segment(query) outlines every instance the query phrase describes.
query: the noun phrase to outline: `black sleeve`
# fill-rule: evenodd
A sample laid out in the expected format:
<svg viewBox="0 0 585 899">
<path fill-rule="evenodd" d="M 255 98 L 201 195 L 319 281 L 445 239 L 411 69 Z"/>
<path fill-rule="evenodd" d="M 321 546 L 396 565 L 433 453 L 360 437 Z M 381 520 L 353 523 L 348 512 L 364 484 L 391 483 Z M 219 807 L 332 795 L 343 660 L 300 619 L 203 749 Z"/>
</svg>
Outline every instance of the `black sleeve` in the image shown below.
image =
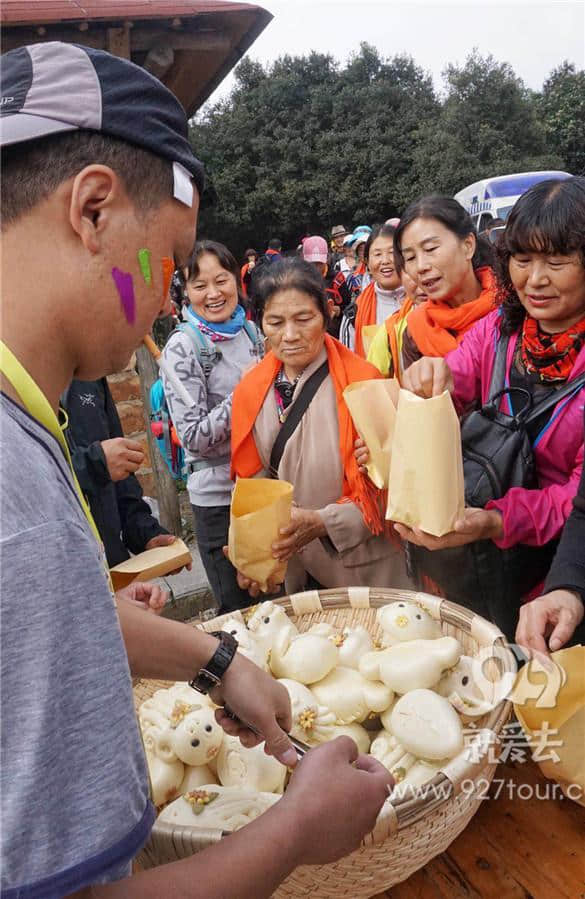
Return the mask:
<svg viewBox="0 0 585 899">
<path fill-rule="evenodd" d="M 115 484 L 118 506 L 122 528 L 122 539 L 125 546 L 134 554 L 143 552 L 149 540 L 158 535 L 168 533 L 152 514 L 150 508 L 143 498 L 142 489 L 136 477 L 132 474 Z"/>
<path fill-rule="evenodd" d="M 124 479 L 115 483 L 117 501 L 122 531 L 122 541 L 130 552 L 137 553 L 144 551 L 147 542 L 154 536 L 168 533 L 152 514 L 150 508 L 143 498 L 143 492 L 137 479 L 134 475 L 130 475 Z M 110 436 L 114 438 L 124 436 L 117 411 L 107 383 L 104 378 L 105 404 Z"/>
<path fill-rule="evenodd" d="M 585 467 L 584 465 L 577 494 L 573 503 L 573 509 L 564 527 L 559 545 L 546 581 L 544 591 L 546 593 L 558 589 L 567 589 L 577 592 L 585 603 Z"/>
<path fill-rule="evenodd" d="M 85 447 L 74 446 L 71 453 L 72 463 L 83 492 L 90 495 L 99 493 L 102 488 L 111 481 L 104 453 L 100 442 L 96 441 Z"/>
</svg>

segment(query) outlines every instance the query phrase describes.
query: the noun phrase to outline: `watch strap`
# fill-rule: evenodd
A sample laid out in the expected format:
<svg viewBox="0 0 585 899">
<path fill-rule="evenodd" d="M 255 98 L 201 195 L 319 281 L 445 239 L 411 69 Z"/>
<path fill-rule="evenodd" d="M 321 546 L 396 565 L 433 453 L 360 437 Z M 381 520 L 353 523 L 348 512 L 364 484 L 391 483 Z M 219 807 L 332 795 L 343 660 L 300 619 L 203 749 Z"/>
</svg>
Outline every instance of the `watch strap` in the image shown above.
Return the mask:
<svg viewBox="0 0 585 899">
<path fill-rule="evenodd" d="M 201 668 L 193 680 L 188 683 L 191 687 L 201 693 L 206 694 L 214 687 L 219 685 L 237 650 L 238 643 L 233 635 L 223 631 L 211 633 L 220 641 L 214 653 L 205 666 Z"/>
</svg>

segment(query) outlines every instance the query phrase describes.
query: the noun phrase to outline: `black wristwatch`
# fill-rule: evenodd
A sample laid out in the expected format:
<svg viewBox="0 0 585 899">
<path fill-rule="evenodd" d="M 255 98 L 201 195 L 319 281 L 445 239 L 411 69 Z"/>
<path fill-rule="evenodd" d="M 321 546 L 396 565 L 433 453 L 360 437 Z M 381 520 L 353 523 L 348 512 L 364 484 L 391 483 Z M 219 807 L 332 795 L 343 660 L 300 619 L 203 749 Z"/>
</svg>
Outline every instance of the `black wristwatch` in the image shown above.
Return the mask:
<svg viewBox="0 0 585 899">
<path fill-rule="evenodd" d="M 220 642 L 209 662 L 203 667 L 189 684 L 193 689 L 203 694 L 207 694 L 213 687 L 219 686 L 226 671 L 232 661 L 239 644 L 233 635 L 223 631 L 212 632 L 212 636 L 219 638 Z"/>
</svg>

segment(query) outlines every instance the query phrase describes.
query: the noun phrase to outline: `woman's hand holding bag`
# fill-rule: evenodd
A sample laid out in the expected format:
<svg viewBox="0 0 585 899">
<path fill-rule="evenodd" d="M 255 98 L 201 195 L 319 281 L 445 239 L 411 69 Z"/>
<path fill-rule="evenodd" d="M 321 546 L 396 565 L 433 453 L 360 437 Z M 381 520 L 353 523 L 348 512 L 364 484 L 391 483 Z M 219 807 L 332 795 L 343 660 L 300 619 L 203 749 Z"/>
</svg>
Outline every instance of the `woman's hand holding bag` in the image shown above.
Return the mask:
<svg viewBox="0 0 585 899">
<path fill-rule="evenodd" d="M 402 387 L 407 390 L 423 398 L 429 398 L 441 395 L 446 390 L 451 394 L 454 389 L 453 376 L 447 364 L 443 358 L 423 357 L 411 365 L 403 374 Z"/>
</svg>

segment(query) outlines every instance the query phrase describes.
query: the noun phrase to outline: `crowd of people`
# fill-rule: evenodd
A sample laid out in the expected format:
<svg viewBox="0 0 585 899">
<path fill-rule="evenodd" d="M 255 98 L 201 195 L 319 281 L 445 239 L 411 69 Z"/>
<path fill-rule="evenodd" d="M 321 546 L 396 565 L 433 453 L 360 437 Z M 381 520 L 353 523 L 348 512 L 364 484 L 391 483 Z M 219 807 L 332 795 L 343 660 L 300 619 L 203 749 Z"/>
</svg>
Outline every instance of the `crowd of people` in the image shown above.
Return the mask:
<svg viewBox="0 0 585 899">
<path fill-rule="evenodd" d="M 285 688 L 215 636 L 144 611 L 160 605 L 152 584 L 114 592 L 107 572 L 112 560 L 168 539 L 132 485 L 119 486 L 138 466 L 140 448 L 122 437 L 104 377 L 122 369 L 157 317 L 170 312 L 166 273 L 173 260 L 180 323 L 163 350 L 162 380 L 166 404 L 186 457 L 189 493 L 201 556 L 221 612 L 248 606 L 260 587 L 232 567 L 225 554 L 231 493 L 237 476 L 287 479 L 295 487 L 292 519 L 271 549 L 276 560 L 288 561 L 285 584 L 270 584 L 275 591 L 351 585 L 430 588 L 491 618 L 529 650 L 548 652 L 581 637 L 585 590 L 585 480 L 583 474 L 585 374 L 585 178 L 543 182 L 522 195 L 494 240 L 479 239 L 465 210 L 453 199 L 435 196 L 418 199 L 397 219 L 352 230 L 334 225 L 329 238 L 311 234 L 288 255 L 274 237 L 262 255 L 249 248 L 241 265 L 218 240 L 194 240 L 204 170 L 191 149 L 184 112 L 172 94 L 146 71 L 100 50 L 50 42 L 9 52 L 3 59 L 2 151 L 3 309 L 1 354 L 2 620 L 2 896 L 148 897 L 202 893 L 208 896 L 268 897 L 297 864 L 324 864 L 352 851 L 372 828 L 392 781 L 388 771 L 344 737 L 311 751 L 294 773 L 284 798 L 255 822 L 192 858 L 130 877 L 130 868 L 154 821 L 145 759 L 134 711 L 131 676 L 204 683 L 208 671 L 216 672 L 212 695 L 222 727 L 250 747 L 264 739 L 267 751 L 294 768 L 290 705 Z M 524 481 L 512 485 L 495 452 L 490 464 L 495 496 L 481 506 L 469 506 L 452 532 L 439 538 L 383 520 L 384 496 L 366 475 L 367 449 L 359 439 L 342 395 L 349 383 L 394 376 L 403 388 L 427 399 L 449 390 L 467 435 L 486 405 L 492 410 L 487 435 L 520 433 Z"/>
<path fill-rule="evenodd" d="M 198 243 L 184 273 L 184 317 L 211 338 L 222 346 L 222 365 L 232 364 L 232 380 L 223 386 L 194 363 L 183 381 L 193 396 L 193 407 L 184 407 L 167 381 L 173 419 L 184 445 L 194 453 L 189 485 L 204 563 L 220 607 L 226 610 L 247 604 L 259 592 L 224 558 L 234 477 L 273 476 L 294 484 L 293 522 L 273 548 L 275 558 L 288 561 L 285 591 L 346 585 L 425 587 L 469 607 L 499 624 L 510 640 L 534 608 L 547 608 L 546 600 L 533 607 L 526 602 L 540 595 L 577 492 L 582 470 L 585 351 L 585 180 L 539 182 L 519 200 L 495 240 L 477 234 L 467 211 L 453 198 L 429 195 L 414 202 L 398 220 L 358 228 L 348 236 L 343 226 L 332 227 L 330 244 L 320 235 L 307 236 L 295 251 L 283 255 L 280 241 L 271 240 L 265 257 L 256 255 L 248 282 L 227 248 L 205 240 Z M 357 438 L 341 393 L 347 384 L 380 376 L 397 378 L 401 386 L 425 398 L 449 390 L 467 435 L 472 410 L 481 409 L 498 392 L 498 410 L 512 421 L 524 419 L 535 472 L 525 484 L 505 483 L 506 471 L 494 473 L 504 484 L 480 509 L 471 505 L 453 532 L 439 539 L 396 523 L 390 540 L 380 515 L 381 499 L 366 473 L 367 450 Z M 579 591 L 567 590 L 562 618 L 574 630 L 583 616 Z M 294 409 L 301 416 L 275 465 L 270 451 Z M 541 649 L 560 613 L 555 594 L 550 617 L 528 643 Z M 195 483 L 219 477 L 225 490 L 195 499 Z M 213 545 L 202 521 L 201 501 L 218 522 Z M 176 341 L 187 351 L 190 339 L 176 331 L 165 350 L 171 359 Z M 359 257 L 346 251 L 363 245 L 364 272 Z M 246 317 L 257 339 L 244 336 Z M 201 261 L 214 277 L 201 275 Z M 241 336 L 228 338 L 228 326 Z"/>
</svg>

